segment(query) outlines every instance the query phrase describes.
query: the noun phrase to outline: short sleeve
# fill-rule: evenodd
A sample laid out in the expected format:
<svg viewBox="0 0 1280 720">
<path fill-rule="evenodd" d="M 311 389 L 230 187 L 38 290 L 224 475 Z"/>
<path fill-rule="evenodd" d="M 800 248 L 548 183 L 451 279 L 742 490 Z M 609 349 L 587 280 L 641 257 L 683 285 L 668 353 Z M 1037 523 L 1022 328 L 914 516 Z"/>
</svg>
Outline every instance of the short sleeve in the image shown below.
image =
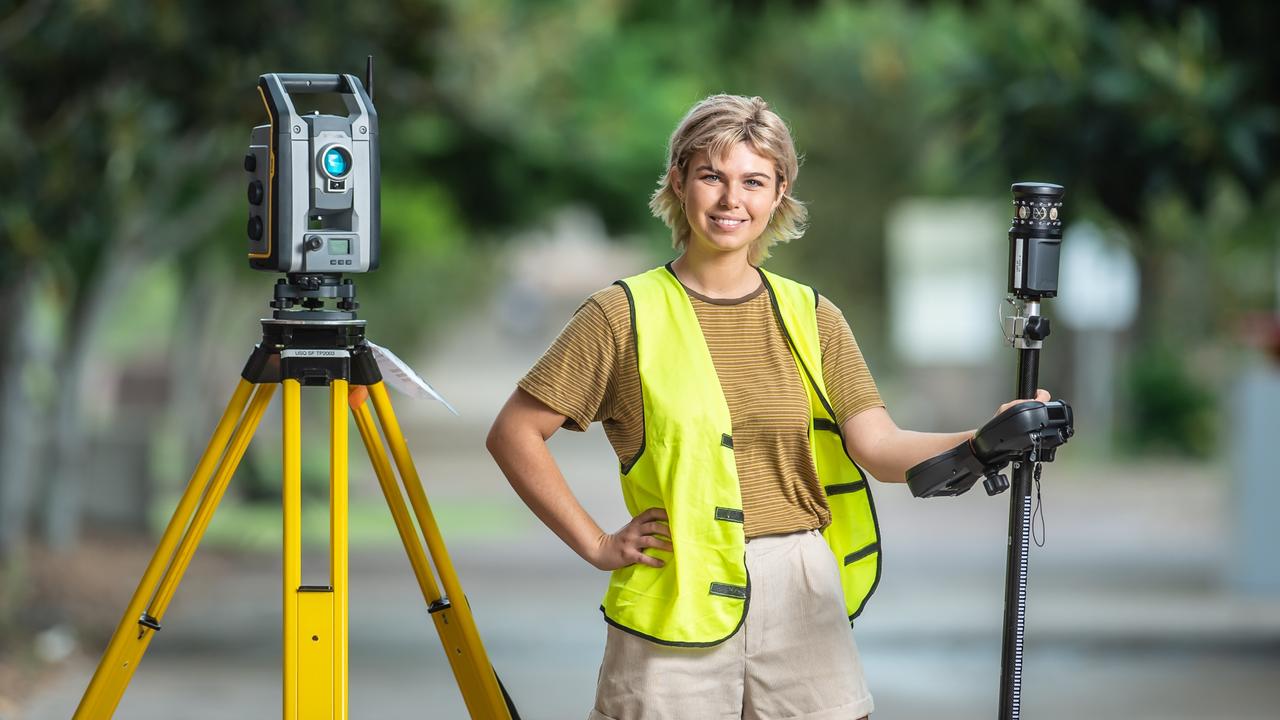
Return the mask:
<svg viewBox="0 0 1280 720">
<path fill-rule="evenodd" d="M 848 324 L 840 310 L 825 297 L 820 295 L 817 310 L 824 383 L 839 424 L 867 409 L 884 406 L 877 387 Z"/>
<path fill-rule="evenodd" d="M 574 431 L 585 431 L 592 421 L 600 419 L 601 408 L 616 371 L 618 353 L 615 338 L 601 306 L 594 296 L 581 305 L 549 348 L 518 383 L 519 387 L 567 418 L 563 426 Z"/>
</svg>

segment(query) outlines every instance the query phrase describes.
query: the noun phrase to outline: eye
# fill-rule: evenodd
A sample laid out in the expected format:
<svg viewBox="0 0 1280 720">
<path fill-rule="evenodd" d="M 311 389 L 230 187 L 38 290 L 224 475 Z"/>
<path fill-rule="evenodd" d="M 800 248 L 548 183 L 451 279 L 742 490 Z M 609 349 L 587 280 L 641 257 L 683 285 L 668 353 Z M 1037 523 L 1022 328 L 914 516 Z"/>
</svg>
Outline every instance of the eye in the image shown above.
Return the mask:
<svg viewBox="0 0 1280 720">
<path fill-rule="evenodd" d="M 765 187 L 765 184 L 760 180 L 756 178 L 751 178 L 747 180 L 747 184 L 756 187 Z"/>
<path fill-rule="evenodd" d="M 711 182 L 715 182 L 719 181 L 720 177 L 718 174 L 712 173 L 706 173 L 701 178 L 702 180 Z"/>
</svg>

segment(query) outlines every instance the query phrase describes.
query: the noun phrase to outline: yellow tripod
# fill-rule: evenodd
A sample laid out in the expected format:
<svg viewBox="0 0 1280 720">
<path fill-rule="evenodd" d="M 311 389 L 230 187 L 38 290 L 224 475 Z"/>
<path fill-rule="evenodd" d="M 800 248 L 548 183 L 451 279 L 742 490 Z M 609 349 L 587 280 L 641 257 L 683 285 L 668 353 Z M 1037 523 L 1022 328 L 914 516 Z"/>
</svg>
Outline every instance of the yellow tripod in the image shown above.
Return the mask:
<svg viewBox="0 0 1280 720">
<path fill-rule="evenodd" d="M 77 708 L 75 720 L 95 720 L 112 717 L 145 651 L 158 630 L 179 583 L 279 383 L 283 386 L 283 720 L 345 720 L 348 716 L 348 438 L 346 412 L 349 404 L 471 718 L 518 720 L 518 715 L 490 664 L 372 355 L 364 339 L 364 320 L 319 321 L 263 319 L 263 340 L 250 356 L 239 383 Z M 303 385 L 329 387 L 330 455 L 330 585 L 301 585 L 301 447 L 300 394 Z M 405 501 L 366 399 L 370 397 L 410 504 Z M 441 593 L 423 548 L 423 538 L 445 591 Z"/>
</svg>

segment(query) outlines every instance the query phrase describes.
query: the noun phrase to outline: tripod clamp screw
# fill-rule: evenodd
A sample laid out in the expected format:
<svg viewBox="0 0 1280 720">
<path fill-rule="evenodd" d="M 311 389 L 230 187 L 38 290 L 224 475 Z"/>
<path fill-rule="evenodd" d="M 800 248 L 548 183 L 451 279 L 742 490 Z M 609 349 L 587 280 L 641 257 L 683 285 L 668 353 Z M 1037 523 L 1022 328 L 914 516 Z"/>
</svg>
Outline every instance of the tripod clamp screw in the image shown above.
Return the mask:
<svg viewBox="0 0 1280 720">
<path fill-rule="evenodd" d="M 158 632 L 162 629 L 161 625 L 157 619 L 148 613 L 143 612 L 138 621 L 139 625 L 145 628 L 149 628 L 154 631 Z M 139 638 L 142 637 L 145 630 L 139 629 Z"/>
</svg>

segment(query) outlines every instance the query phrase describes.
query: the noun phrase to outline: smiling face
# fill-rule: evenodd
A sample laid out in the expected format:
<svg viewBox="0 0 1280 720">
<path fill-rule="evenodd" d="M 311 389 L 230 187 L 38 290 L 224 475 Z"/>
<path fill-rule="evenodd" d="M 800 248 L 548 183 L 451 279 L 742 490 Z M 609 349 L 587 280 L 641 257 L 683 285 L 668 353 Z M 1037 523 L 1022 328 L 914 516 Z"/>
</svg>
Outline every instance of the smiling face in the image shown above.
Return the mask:
<svg viewBox="0 0 1280 720">
<path fill-rule="evenodd" d="M 690 157 L 683 178 L 678 177 L 678 171 L 673 167 L 671 182 L 677 194 L 683 199 L 685 215 L 691 229 L 690 250 L 722 253 L 749 252 L 752 245 L 765 231 L 785 189 L 773 160 L 757 153 L 748 142 L 737 142 L 721 158 L 713 159 L 706 150 L 699 150 Z"/>
</svg>

